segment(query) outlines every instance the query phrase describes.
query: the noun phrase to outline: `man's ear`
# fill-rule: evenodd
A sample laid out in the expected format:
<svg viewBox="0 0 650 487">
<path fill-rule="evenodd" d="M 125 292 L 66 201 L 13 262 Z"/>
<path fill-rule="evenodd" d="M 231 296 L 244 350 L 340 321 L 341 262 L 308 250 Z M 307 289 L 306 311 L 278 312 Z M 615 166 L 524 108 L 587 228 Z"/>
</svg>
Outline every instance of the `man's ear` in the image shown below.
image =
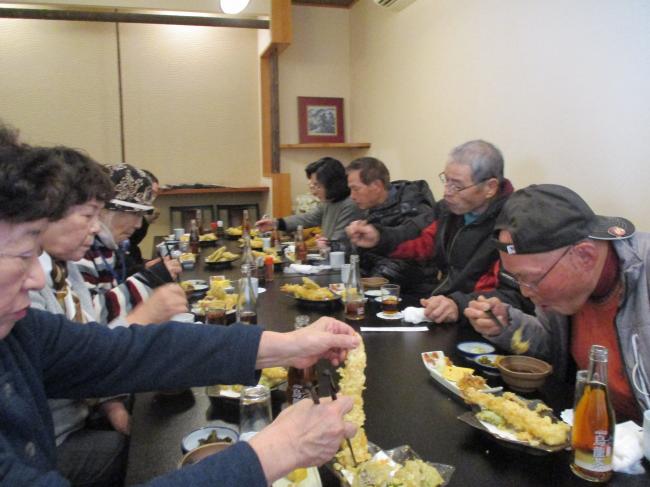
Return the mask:
<svg viewBox="0 0 650 487">
<path fill-rule="evenodd" d="M 487 199 L 492 198 L 498 193 L 499 187 L 499 183 L 497 179 L 495 178 L 491 178 L 486 181 L 485 182 L 485 189 L 486 187 L 485 195 Z"/>
<path fill-rule="evenodd" d="M 577 259 L 576 261 L 582 270 L 589 271 L 595 266 L 598 258 L 598 249 L 595 243 L 589 240 L 585 240 L 574 245 L 573 252 Z"/>
</svg>

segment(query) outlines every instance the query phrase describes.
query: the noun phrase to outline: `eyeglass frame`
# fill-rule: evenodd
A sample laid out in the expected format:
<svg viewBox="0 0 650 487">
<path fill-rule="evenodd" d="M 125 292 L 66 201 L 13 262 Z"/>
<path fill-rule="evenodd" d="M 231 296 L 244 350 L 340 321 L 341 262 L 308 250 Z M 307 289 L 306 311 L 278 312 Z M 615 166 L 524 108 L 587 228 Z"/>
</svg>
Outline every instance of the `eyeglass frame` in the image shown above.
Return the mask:
<svg viewBox="0 0 650 487">
<path fill-rule="evenodd" d="M 16 254 L 4 252 L 0 252 L 0 258 L 15 258 L 20 259 L 23 265 L 25 271 L 28 269 L 30 264 L 34 259 L 38 259 L 42 252 L 42 248 L 38 248 L 35 252 L 30 251 L 25 253 L 20 253 Z"/>
<path fill-rule="evenodd" d="M 500 271 L 501 275 L 510 281 L 514 285 L 521 288 L 525 288 L 533 290 L 538 290 L 539 286 L 542 282 L 553 270 L 562 259 L 573 249 L 574 245 L 569 245 L 566 249 L 556 261 L 544 272 L 542 276 L 535 280 L 535 282 L 530 283 L 522 281 L 502 268 Z"/>
<path fill-rule="evenodd" d="M 477 186 L 486 182 L 495 177 L 489 177 L 478 182 L 467 186 L 461 187 L 454 186 L 454 183 L 449 183 L 443 170 L 438 176 L 444 187 L 448 187 L 454 193 L 458 193 L 470 188 Z"/>
</svg>

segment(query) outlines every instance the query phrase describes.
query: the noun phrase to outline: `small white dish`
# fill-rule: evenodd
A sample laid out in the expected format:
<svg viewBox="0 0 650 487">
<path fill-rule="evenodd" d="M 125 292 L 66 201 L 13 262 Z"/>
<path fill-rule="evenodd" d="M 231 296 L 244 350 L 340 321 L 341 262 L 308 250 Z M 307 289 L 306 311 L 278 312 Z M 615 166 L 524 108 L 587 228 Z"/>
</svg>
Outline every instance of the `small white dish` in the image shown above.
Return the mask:
<svg viewBox="0 0 650 487">
<path fill-rule="evenodd" d="M 479 355 L 490 354 L 494 353 L 496 349 L 490 344 L 486 342 L 474 341 L 469 341 L 465 342 L 462 342 L 457 345 L 457 348 L 460 352 L 469 357 L 474 357 Z"/>
<path fill-rule="evenodd" d="M 216 431 L 217 436 L 222 442 L 224 438 L 229 438 L 233 444 L 239 440 L 239 434 L 234 429 L 224 426 L 208 426 L 194 431 L 185 436 L 182 441 L 181 446 L 182 451 L 185 453 L 200 446 L 199 440 L 207 439 L 213 431 Z"/>
<path fill-rule="evenodd" d="M 170 318 L 170 321 L 173 321 L 187 323 L 193 323 L 195 322 L 195 318 L 193 313 L 187 312 L 185 313 L 180 313 L 175 315 Z"/>
<path fill-rule="evenodd" d="M 398 312 L 393 314 L 387 314 L 382 311 L 382 312 L 377 313 L 376 316 L 382 319 L 389 320 L 401 320 L 404 316 L 402 312 Z"/>
<path fill-rule="evenodd" d="M 382 293 L 380 289 L 374 289 L 372 290 L 366 290 L 365 293 L 367 296 L 374 297 L 379 297 L 383 294 Z"/>
</svg>

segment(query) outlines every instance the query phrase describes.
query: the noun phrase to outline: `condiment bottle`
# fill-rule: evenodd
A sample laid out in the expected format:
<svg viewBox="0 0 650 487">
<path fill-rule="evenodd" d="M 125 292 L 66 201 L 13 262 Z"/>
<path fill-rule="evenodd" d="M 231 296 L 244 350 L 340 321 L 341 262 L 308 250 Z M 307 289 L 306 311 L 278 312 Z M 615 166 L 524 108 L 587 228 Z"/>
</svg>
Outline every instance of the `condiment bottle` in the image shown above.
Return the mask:
<svg viewBox="0 0 650 487">
<path fill-rule="evenodd" d="M 199 236 L 203 234 L 204 233 L 202 217 L 202 213 L 200 209 L 196 209 L 196 219 L 198 230 L 198 232 Z"/>
<path fill-rule="evenodd" d="M 303 399 L 310 396 L 309 386 L 316 384 L 317 380 L 315 364 L 311 366 L 303 369 L 299 369 L 291 366 L 288 371 L 287 392 L 287 400 L 290 405 Z M 309 325 L 310 319 L 308 315 L 298 315 L 295 319 L 294 326 L 296 330 Z"/>
<path fill-rule="evenodd" d="M 298 224 L 295 237 L 295 259 L 296 263 L 301 264 L 307 264 L 307 248 L 303 238 L 303 226 Z"/>
<path fill-rule="evenodd" d="M 239 291 L 236 311 L 237 321 L 244 324 L 257 324 L 257 300 L 256 291 L 253 285 L 250 273 L 250 269 L 248 264 L 242 264 L 241 268 L 242 272 L 242 276 L 239 282 Z"/>
<path fill-rule="evenodd" d="M 273 281 L 274 277 L 274 257 L 271 255 L 266 255 L 264 259 L 264 268 L 265 282 L 269 282 Z"/>
<path fill-rule="evenodd" d="M 248 210 L 244 209 L 243 211 L 242 222 L 242 237 L 245 239 L 250 236 L 250 222 Z"/>
<path fill-rule="evenodd" d="M 244 245 L 242 255 L 242 265 L 249 265 L 250 278 L 258 278 L 258 269 L 257 260 L 253 253 L 251 243 L 250 236 L 244 236 Z"/>
<path fill-rule="evenodd" d="M 364 290 L 362 285 L 359 265 L 359 257 L 356 253 L 350 256 L 350 268 L 345 288 L 345 315 L 346 319 L 355 320 L 360 320 L 364 319 L 365 315 Z"/>
<path fill-rule="evenodd" d="M 189 240 L 190 252 L 194 254 L 199 254 L 199 240 L 200 240 L 197 222 L 195 219 L 191 219 Z"/>
<path fill-rule="evenodd" d="M 278 224 L 276 219 L 273 220 L 271 235 L 271 248 L 275 249 L 277 253 L 281 248 L 281 245 L 279 236 L 279 232 L 277 226 Z"/>
<path fill-rule="evenodd" d="M 574 450 L 574 459 L 571 465 L 572 471 L 578 476 L 584 479 L 595 482 L 606 482 L 611 478 L 613 466 L 612 462 L 615 421 L 615 416 L 610 400 L 607 382 L 608 351 L 606 347 L 599 345 L 591 345 L 587 382 L 582 395 L 575 408 L 572 435 L 572 446 Z"/>
<path fill-rule="evenodd" d="M 218 220 L 217 223 L 216 236 L 218 240 L 223 240 L 224 236 L 224 225 L 222 220 Z"/>
</svg>

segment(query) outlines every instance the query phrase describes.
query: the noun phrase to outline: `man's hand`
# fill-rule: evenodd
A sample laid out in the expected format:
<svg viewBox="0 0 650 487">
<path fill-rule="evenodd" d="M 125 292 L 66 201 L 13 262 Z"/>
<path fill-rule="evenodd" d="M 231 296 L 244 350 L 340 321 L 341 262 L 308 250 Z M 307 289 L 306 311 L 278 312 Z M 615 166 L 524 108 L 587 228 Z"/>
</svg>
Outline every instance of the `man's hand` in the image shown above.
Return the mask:
<svg viewBox="0 0 650 487">
<path fill-rule="evenodd" d="M 122 401 L 118 399 L 115 399 L 104 402 L 99 406 L 100 410 L 104 413 L 113 428 L 117 431 L 128 436 L 130 433 L 130 416 Z"/>
<path fill-rule="evenodd" d="M 425 308 L 424 315 L 436 323 L 441 323 L 454 322 L 458 321 L 459 315 L 459 310 L 457 304 L 451 299 L 441 295 L 437 295 L 429 298 L 420 300 L 421 305 Z"/>
<path fill-rule="evenodd" d="M 358 220 L 350 223 L 346 228 L 346 232 L 352 244 L 364 248 L 370 248 L 374 247 L 379 243 L 380 237 L 379 231 L 372 225 L 363 220 Z"/>
<path fill-rule="evenodd" d="M 260 232 L 265 232 L 270 231 L 273 229 L 274 219 L 270 218 L 262 218 L 255 223 L 256 227 L 258 228 Z"/>
<path fill-rule="evenodd" d="M 505 326 L 508 324 L 508 317 L 507 306 L 495 297 L 487 299 L 483 296 L 479 296 L 477 300 L 470 301 L 468 307 L 464 310 L 464 314 L 469 320 L 471 324 L 477 332 L 485 336 L 494 336 L 500 334 Z M 499 327 L 484 311 L 491 310 L 501 323 Z"/>
<path fill-rule="evenodd" d="M 131 324 L 135 323 L 144 325 L 154 323 L 161 323 L 167 321 L 173 316 L 179 313 L 187 312 L 188 304 L 185 292 L 178 284 L 166 284 L 155 289 L 150 297 L 145 301 L 136 306 L 132 312 L 126 318 L 127 322 Z"/>
<path fill-rule="evenodd" d="M 331 317 L 322 317 L 310 326 L 288 333 L 263 332 L 259 347 L 256 368 L 260 369 L 265 367 L 282 365 L 303 368 L 312 365 L 322 358 L 329 360 L 335 367 L 344 361 L 348 350 L 355 348 L 359 345 L 360 339 L 352 327 Z"/>
<path fill-rule="evenodd" d="M 320 235 L 316 235 L 316 244 L 319 249 L 322 249 L 328 247 L 329 243 L 329 239 Z"/>
<path fill-rule="evenodd" d="M 182 273 L 182 267 L 180 263 L 177 259 L 173 259 L 169 256 L 165 256 L 163 260 L 159 257 L 148 261 L 144 264 L 145 269 L 149 269 L 163 261 L 170 275 L 175 279 Z"/>
<path fill-rule="evenodd" d="M 269 484 L 299 467 L 319 466 L 330 460 L 337 452 L 343 439 L 352 437 L 356 432 L 356 426 L 343 420 L 344 415 L 352 409 L 353 403 L 352 398 L 340 395 L 336 401 L 326 398 L 321 398 L 321 404 L 315 405 L 311 399 L 305 399 L 284 410 L 273 423 L 250 439 L 249 443 L 257 454 Z"/>
</svg>

